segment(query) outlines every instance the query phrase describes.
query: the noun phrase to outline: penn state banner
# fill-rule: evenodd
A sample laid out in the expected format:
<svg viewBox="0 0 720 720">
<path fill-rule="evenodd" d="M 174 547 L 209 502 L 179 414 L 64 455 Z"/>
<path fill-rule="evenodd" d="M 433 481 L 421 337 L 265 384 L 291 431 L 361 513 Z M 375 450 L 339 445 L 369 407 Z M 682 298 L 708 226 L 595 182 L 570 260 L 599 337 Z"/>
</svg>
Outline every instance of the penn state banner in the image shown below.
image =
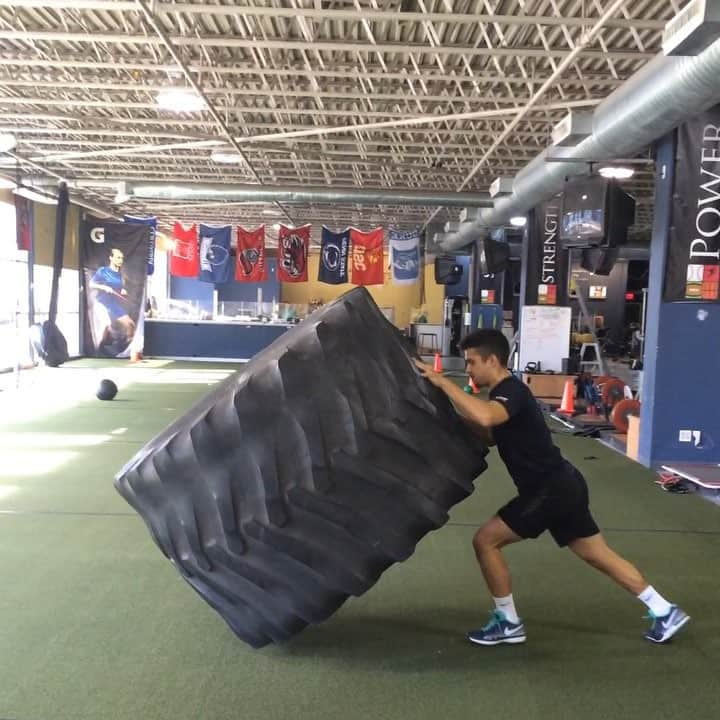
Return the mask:
<svg viewBox="0 0 720 720">
<path fill-rule="evenodd" d="M 526 244 L 526 281 L 524 305 L 558 305 L 562 306 L 567 304 L 567 290 L 568 254 L 561 246 L 558 233 L 562 198 L 558 195 L 539 205 L 530 211 Z"/>
<path fill-rule="evenodd" d="M 221 284 L 230 281 L 232 277 L 232 266 L 230 254 L 232 229 L 230 225 L 219 227 L 200 224 L 200 269 L 199 280 L 207 283 Z"/>
<path fill-rule="evenodd" d="M 392 280 L 395 285 L 409 285 L 417 283 L 419 277 L 420 257 L 420 235 L 418 230 L 404 231 L 389 229 L 390 240 Z"/>
<path fill-rule="evenodd" d="M 384 285 L 384 250 L 383 245 L 384 239 L 383 228 L 379 227 L 371 231 L 364 232 L 351 228 L 352 283 L 356 285 Z"/>
<path fill-rule="evenodd" d="M 318 281 L 327 284 L 342 284 L 348 282 L 348 258 L 350 243 L 350 229 L 337 233 L 332 231 L 326 227 L 322 227 L 321 249 L 318 276 Z"/>
<path fill-rule="evenodd" d="M 84 284 L 85 314 L 84 354 L 93 357 L 129 357 L 131 347 L 141 351 L 144 325 L 145 288 L 147 275 L 147 249 L 152 228 L 145 225 L 108 221 L 86 215 L 81 224 L 80 238 Z"/>
<path fill-rule="evenodd" d="M 241 282 L 265 282 L 268 278 L 265 247 L 265 225 L 261 226 L 254 230 L 247 230 L 239 226 L 237 228 L 237 246 L 235 272 L 235 280 Z"/>
<path fill-rule="evenodd" d="M 278 236 L 278 246 L 277 269 L 279 282 L 307 282 L 308 278 L 307 265 L 311 226 L 307 225 L 300 227 L 291 227 L 280 225 Z"/>
<path fill-rule="evenodd" d="M 150 238 L 148 243 L 147 260 L 148 265 L 147 274 L 151 276 L 154 272 L 154 257 L 156 244 L 157 226 L 157 217 L 138 217 L 125 215 L 123 219 L 124 222 L 143 225 L 147 225 L 151 230 Z"/>
<path fill-rule="evenodd" d="M 664 300 L 669 302 L 678 301 L 720 302 L 720 104 L 702 114 L 684 123 L 678 128 L 672 213 L 664 287 Z"/>
</svg>

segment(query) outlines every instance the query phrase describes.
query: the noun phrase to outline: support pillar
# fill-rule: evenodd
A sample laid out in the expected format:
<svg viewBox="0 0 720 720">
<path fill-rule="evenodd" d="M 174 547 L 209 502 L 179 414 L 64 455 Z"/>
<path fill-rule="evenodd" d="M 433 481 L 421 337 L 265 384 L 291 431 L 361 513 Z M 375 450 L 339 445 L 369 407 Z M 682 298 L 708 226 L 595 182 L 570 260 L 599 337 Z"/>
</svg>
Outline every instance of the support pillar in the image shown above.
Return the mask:
<svg viewBox="0 0 720 720">
<path fill-rule="evenodd" d="M 663 302 L 663 286 L 672 217 L 675 159 L 675 136 L 671 135 L 659 142 L 657 147 L 655 209 L 651 244 L 643 375 L 641 387 L 641 414 L 639 448 L 639 461 L 649 467 L 656 467 L 669 462 L 720 463 L 720 304 L 692 302 Z"/>
</svg>

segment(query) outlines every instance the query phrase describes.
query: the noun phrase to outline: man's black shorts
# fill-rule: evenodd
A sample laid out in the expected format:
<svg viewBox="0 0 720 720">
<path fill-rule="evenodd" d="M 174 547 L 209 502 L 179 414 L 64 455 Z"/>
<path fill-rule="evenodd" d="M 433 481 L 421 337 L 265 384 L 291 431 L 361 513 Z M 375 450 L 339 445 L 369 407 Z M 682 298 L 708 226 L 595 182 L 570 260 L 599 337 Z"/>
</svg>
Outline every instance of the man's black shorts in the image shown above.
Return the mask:
<svg viewBox="0 0 720 720">
<path fill-rule="evenodd" d="M 568 462 L 557 474 L 539 481 L 534 489 L 520 492 L 519 496 L 510 501 L 498 511 L 499 517 L 518 535 L 523 538 L 536 538 L 545 531 L 549 531 L 558 545 L 564 547 L 574 540 L 595 535 L 600 532 L 589 510 L 589 497 L 587 484 L 582 474 Z"/>
</svg>

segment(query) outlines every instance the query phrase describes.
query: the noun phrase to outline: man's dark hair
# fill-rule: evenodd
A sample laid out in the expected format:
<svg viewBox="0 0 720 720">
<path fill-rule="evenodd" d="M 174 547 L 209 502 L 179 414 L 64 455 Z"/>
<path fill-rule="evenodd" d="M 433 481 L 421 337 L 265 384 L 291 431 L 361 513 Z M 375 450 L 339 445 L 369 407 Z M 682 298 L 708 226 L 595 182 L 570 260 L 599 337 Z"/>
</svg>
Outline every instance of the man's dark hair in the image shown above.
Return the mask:
<svg viewBox="0 0 720 720">
<path fill-rule="evenodd" d="M 503 367 L 507 366 L 510 350 L 509 344 L 507 338 L 501 331 L 494 329 L 481 329 L 471 333 L 464 337 L 460 343 L 461 350 L 475 349 L 485 361 L 491 355 L 495 355 L 499 362 Z"/>
</svg>

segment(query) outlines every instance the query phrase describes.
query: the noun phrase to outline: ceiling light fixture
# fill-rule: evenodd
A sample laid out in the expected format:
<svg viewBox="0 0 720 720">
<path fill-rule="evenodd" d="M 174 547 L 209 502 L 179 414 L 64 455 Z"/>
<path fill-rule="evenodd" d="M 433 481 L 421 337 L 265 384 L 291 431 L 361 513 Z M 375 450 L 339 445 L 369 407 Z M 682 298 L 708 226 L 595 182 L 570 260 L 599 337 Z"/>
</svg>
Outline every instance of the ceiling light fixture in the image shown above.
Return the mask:
<svg viewBox="0 0 720 720">
<path fill-rule="evenodd" d="M 127 182 L 122 181 L 117 184 L 116 193 L 114 200 L 114 204 L 122 204 L 128 202 L 132 197 L 127 188 Z"/>
<path fill-rule="evenodd" d="M 0 152 L 7 152 L 12 150 L 16 147 L 17 143 L 17 139 L 15 135 L 11 133 L 0 133 Z"/>
<path fill-rule="evenodd" d="M 207 109 L 207 105 L 202 97 L 192 90 L 181 88 L 169 88 L 160 91 L 156 97 L 157 104 L 160 109 L 178 113 L 184 113 L 199 112 Z"/>
<path fill-rule="evenodd" d="M 218 150 L 211 153 L 211 161 L 222 164 L 239 164 L 243 162 L 243 158 L 239 153 L 228 150 Z"/>
<path fill-rule="evenodd" d="M 527 222 L 527 218 L 524 216 L 515 216 L 510 218 L 510 224 L 514 227 L 520 228 L 525 226 Z"/>
<path fill-rule="evenodd" d="M 46 194 L 28 187 L 23 187 L 21 186 L 14 190 L 14 194 L 25 198 L 32 201 L 50 205 L 57 205 L 57 198 Z"/>
<path fill-rule="evenodd" d="M 615 179 L 619 180 L 631 178 L 634 174 L 634 169 L 628 167 L 616 166 L 603 166 L 598 171 L 601 176 L 607 179 Z"/>
</svg>

